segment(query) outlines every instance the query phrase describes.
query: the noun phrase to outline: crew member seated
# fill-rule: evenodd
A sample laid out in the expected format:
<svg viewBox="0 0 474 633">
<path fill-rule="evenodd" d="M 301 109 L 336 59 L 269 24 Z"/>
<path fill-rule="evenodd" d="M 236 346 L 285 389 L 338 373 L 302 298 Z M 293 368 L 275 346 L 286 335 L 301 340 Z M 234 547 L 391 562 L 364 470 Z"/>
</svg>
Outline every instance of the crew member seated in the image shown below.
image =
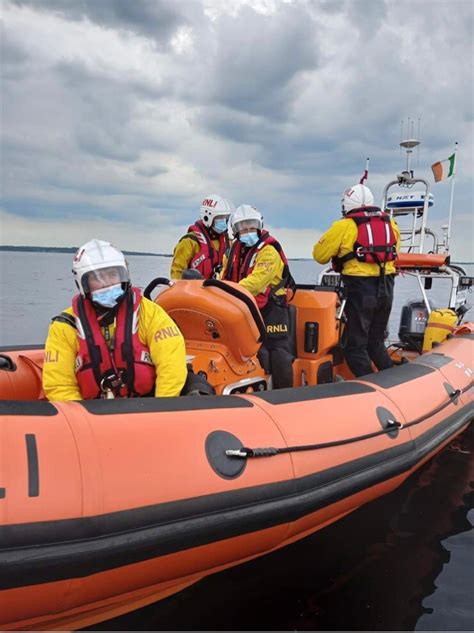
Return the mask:
<svg viewBox="0 0 474 633">
<path fill-rule="evenodd" d="M 247 204 L 243 204 L 238 207 L 230 218 L 231 229 L 235 237 L 228 258 L 224 260 L 222 279 L 237 282 L 249 291 L 255 298 L 264 320 L 266 328 L 266 338 L 258 354 L 259 360 L 266 372 L 272 374 L 272 384 L 275 389 L 293 386 L 293 376 L 292 363 L 294 359 L 291 349 L 289 312 L 287 302 L 287 288 L 296 288 L 288 266 L 288 261 L 280 244 L 263 227 L 263 217 L 257 209 Z"/>
<path fill-rule="evenodd" d="M 143 297 L 139 289 L 131 285 L 128 266 L 123 254 L 108 242 L 92 239 L 77 250 L 73 262 L 73 274 L 79 293 L 73 299 L 71 307 L 52 319 L 46 342 L 43 375 L 43 387 L 46 397 L 53 401 L 145 396 L 166 397 L 180 395 L 187 376 L 185 341 L 177 325 L 160 306 Z"/>
<path fill-rule="evenodd" d="M 189 269 L 196 271 L 205 279 L 216 278 L 222 269 L 223 258 L 229 247 L 229 240 L 227 230 L 228 218 L 234 207 L 231 201 L 216 194 L 211 194 L 202 201 L 199 212 L 199 219 L 192 225 L 188 227 L 188 232 L 179 240 L 174 249 L 170 275 L 172 279 L 189 278 L 185 271 Z"/>
</svg>

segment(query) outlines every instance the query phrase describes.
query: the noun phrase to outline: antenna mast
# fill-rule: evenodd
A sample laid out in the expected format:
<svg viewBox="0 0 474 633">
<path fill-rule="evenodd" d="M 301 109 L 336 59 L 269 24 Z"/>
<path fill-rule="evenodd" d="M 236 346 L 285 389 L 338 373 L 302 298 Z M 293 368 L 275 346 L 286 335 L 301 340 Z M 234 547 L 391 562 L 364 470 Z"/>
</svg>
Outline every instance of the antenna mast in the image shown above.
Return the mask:
<svg viewBox="0 0 474 633">
<path fill-rule="evenodd" d="M 425 233 L 433 234 L 426 226 L 430 198 L 429 183 L 425 178 L 414 177 L 411 162 L 414 149 L 419 147 L 421 141 L 414 136 L 414 118 L 408 117 L 405 134 L 405 125 L 403 119 L 401 123 L 401 131 L 400 150 L 404 149 L 406 153 L 406 168 L 397 175 L 395 180 L 389 182 L 384 188 L 382 206 L 385 210 L 387 203 L 387 193 L 390 187 L 394 185 L 406 188 L 411 188 L 417 183 L 422 183 L 425 187 L 425 193 L 421 195 L 421 200 L 417 200 L 414 194 L 400 194 L 395 202 L 391 200 L 391 215 L 412 215 L 412 227 L 407 231 L 410 235 L 410 243 L 404 247 L 408 247 L 409 251 L 423 253 Z M 421 226 L 417 229 L 417 221 L 421 217 Z M 420 119 L 418 119 L 418 136 L 420 132 Z M 419 234 L 419 242 L 416 244 L 416 238 Z M 413 206 L 409 206 L 409 201 L 413 201 Z"/>
<path fill-rule="evenodd" d="M 407 129 L 407 136 L 409 137 L 403 140 L 403 120 L 402 123 L 402 139 L 400 142 L 400 147 L 406 149 L 406 170 L 400 175 L 404 176 L 404 180 L 411 179 L 413 178 L 413 170 L 410 169 L 411 156 L 414 148 L 419 146 L 421 142 L 420 140 L 414 138 L 414 121 L 408 116 Z"/>
</svg>

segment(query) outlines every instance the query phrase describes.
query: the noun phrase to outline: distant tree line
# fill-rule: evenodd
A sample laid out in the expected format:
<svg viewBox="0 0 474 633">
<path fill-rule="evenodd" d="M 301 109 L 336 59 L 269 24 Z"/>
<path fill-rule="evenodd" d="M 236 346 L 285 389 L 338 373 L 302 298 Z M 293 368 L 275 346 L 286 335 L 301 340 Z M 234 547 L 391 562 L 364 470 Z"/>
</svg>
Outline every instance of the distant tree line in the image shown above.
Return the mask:
<svg viewBox="0 0 474 633">
<path fill-rule="evenodd" d="M 0 245 L 0 251 L 34 252 L 70 253 L 75 253 L 78 247 L 53 247 L 31 246 Z M 172 254 L 131 251 L 123 250 L 122 252 L 126 255 L 151 256 L 172 257 Z M 288 258 L 292 261 L 313 261 L 312 258 Z M 466 261 L 462 262 L 451 262 L 456 264 L 469 265 L 474 264 L 474 262 Z"/>
<path fill-rule="evenodd" d="M 78 247 L 53 247 L 31 246 L 0 245 L 0 251 L 36 252 L 65 253 L 75 253 Z M 122 252 L 126 255 L 160 256 L 165 257 L 171 257 L 171 254 L 131 251 L 123 250 Z"/>
</svg>

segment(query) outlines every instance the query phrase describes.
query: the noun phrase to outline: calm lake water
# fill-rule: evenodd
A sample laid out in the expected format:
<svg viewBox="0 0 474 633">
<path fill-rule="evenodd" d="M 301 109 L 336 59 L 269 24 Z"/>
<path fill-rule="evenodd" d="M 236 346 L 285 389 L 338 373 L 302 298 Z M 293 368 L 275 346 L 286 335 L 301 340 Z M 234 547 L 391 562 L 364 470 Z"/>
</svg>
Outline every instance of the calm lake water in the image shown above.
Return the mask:
<svg viewBox="0 0 474 633">
<path fill-rule="evenodd" d="M 392 494 L 363 507 L 337 523 L 283 550 L 210 577 L 180 593 L 156 604 L 93 627 L 97 630 L 417 630 L 455 631 L 474 629 L 474 491 L 474 427 L 466 432 Z M 69 305 L 75 291 L 71 273 L 72 255 L 66 254 L 0 252 L 0 346 L 44 343 L 50 318 Z M 169 275 L 170 257 L 129 256 L 132 281 L 143 289 L 153 277 Z M 390 323 L 390 339 L 396 340 L 401 308 L 407 300 L 420 297 L 415 280 L 398 277 L 396 284 L 396 300 Z M 314 283 L 321 267 L 310 261 L 289 262 L 296 282 Z M 441 308 L 445 305 L 448 289 L 446 284 L 428 291 L 433 303 Z"/>
<path fill-rule="evenodd" d="M 71 270 L 73 254 L 13 252 L 0 251 L 0 346 L 22 344 L 38 344 L 44 342 L 51 317 L 57 314 L 71 304 L 71 298 L 76 292 Z M 148 256 L 128 256 L 132 282 L 143 289 L 154 278 L 160 276 L 168 277 L 172 258 Z M 419 298 L 420 293 L 416 281 L 411 278 L 399 276 L 396 281 L 395 294 L 395 302 L 390 321 L 390 340 L 397 340 L 401 308 L 407 300 Z M 314 262 L 306 260 L 289 262 L 295 281 L 301 283 L 315 283 L 322 267 Z M 438 281 L 428 293 L 433 303 L 439 307 L 445 307 L 449 290 L 449 283 Z M 468 274 L 474 274 L 474 266 L 470 266 L 471 272 Z"/>
</svg>

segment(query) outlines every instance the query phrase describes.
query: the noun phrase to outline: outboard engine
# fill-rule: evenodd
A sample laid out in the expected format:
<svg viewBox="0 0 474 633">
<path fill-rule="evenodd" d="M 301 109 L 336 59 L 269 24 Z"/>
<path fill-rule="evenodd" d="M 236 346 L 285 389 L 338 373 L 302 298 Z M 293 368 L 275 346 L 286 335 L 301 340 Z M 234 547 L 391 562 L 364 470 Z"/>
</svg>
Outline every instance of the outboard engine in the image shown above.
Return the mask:
<svg viewBox="0 0 474 633">
<path fill-rule="evenodd" d="M 410 300 L 402 308 L 398 335 L 401 342 L 409 349 L 413 349 L 421 352 L 425 330 L 429 316 L 427 306 L 423 301 L 417 300 Z"/>
</svg>

